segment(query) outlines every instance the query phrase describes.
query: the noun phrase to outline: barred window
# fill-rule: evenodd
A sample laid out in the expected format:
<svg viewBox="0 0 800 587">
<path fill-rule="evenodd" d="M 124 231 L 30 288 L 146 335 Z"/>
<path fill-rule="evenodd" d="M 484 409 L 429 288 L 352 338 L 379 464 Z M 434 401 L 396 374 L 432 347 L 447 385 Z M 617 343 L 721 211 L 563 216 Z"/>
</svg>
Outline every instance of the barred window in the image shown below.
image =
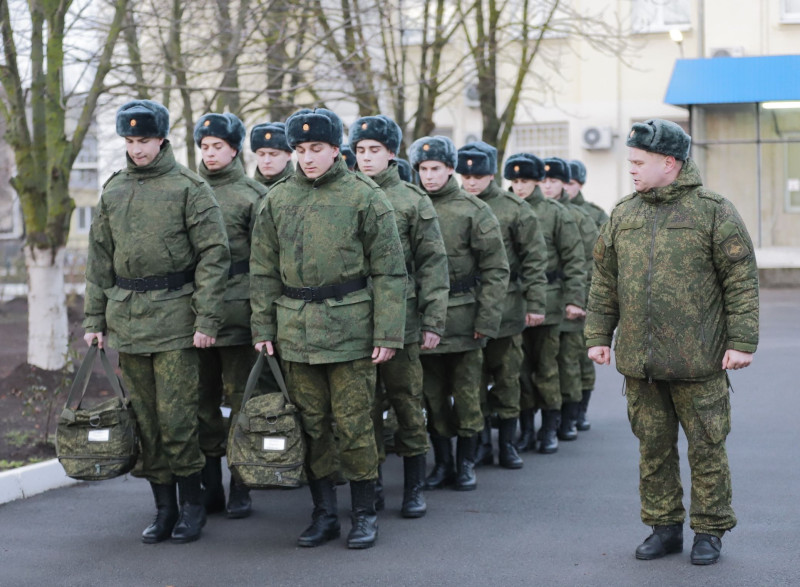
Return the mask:
<svg viewBox="0 0 800 587">
<path fill-rule="evenodd" d="M 688 28 L 691 23 L 690 0 L 633 0 L 632 7 L 632 27 L 634 32 L 642 33 L 667 31 L 674 28 Z"/>
<path fill-rule="evenodd" d="M 516 125 L 513 132 L 513 153 L 524 152 L 530 152 L 541 158 L 554 157 L 569 158 L 569 128 L 567 122 L 555 122 L 547 123 Z"/>
</svg>

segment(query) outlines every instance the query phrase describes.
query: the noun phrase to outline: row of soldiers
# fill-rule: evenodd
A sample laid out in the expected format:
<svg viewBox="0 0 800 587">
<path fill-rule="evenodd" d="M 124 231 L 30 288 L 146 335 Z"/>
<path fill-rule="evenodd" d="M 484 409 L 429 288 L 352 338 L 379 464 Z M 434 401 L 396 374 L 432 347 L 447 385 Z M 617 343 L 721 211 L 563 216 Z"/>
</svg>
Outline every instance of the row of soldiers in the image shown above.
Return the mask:
<svg viewBox="0 0 800 587">
<path fill-rule="evenodd" d="M 308 446 L 306 466 L 314 507 L 311 524 L 297 540 L 300 546 L 315 546 L 340 536 L 336 488 L 343 479 L 351 484 L 352 526 L 346 544 L 351 548 L 370 548 L 377 538 L 377 510 L 383 507 L 380 464 L 384 459 L 383 411 L 390 407 L 398 420 L 392 449 L 404 459 L 403 517 L 418 518 L 427 513 L 423 490 L 451 486 L 462 491 L 476 489 L 475 465 L 494 461 L 491 437 L 493 419 L 498 427 L 499 465 L 513 470 L 523 467 L 520 451 L 556 452 L 559 440 L 575 440 L 578 429 L 587 430 L 586 410 L 595 378 L 582 335 L 594 243 L 606 213 L 582 198 L 586 169 L 580 162 L 520 153 L 508 158 L 502 174 L 512 185 L 507 192 L 496 182 L 497 149 L 479 140 L 459 148 L 443 135 L 418 138 L 409 149 L 410 168 L 418 175 L 419 186 L 402 179 L 401 129 L 383 115 L 361 117 L 349 127 L 349 144 L 355 155 L 345 159 L 341 118 L 325 108 L 299 110 L 285 121 L 257 124 L 250 131 L 250 147 L 258 159 L 254 179 L 246 176 L 241 155 L 247 130 L 234 114 L 205 114 L 196 124 L 194 138 L 203 155 L 198 176 L 176 162 L 168 140 L 169 112 L 158 102 L 136 99 L 117 111 L 117 133 L 125 139 L 129 165 L 106 183 L 91 231 L 87 278 L 85 339 L 116 347 L 142 432 L 142 454 L 134 474 L 150 481 L 158 514 L 141 538 L 145 543 L 196 541 L 209 513 L 225 511 L 230 518 L 246 517 L 252 508 L 249 491 L 232 476 L 227 502 L 222 484 L 225 429 L 219 406 L 225 402 L 236 415 L 256 350 L 279 354 L 292 400 L 299 409 Z M 433 471 L 424 474 L 429 434 L 434 456 Z M 534 414 L 542 412 L 542 428 L 535 434 Z M 275 381 L 264 379 L 264 391 L 275 391 Z"/>
</svg>

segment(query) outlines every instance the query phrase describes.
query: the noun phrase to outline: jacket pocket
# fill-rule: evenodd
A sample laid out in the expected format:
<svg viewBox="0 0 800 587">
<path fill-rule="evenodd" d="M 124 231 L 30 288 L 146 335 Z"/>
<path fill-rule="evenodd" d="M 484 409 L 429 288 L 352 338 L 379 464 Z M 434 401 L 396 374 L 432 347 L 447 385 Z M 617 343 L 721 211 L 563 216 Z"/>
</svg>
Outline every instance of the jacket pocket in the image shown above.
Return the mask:
<svg viewBox="0 0 800 587">
<path fill-rule="evenodd" d="M 165 289 L 157 290 L 152 290 L 147 292 L 148 299 L 151 301 L 163 301 L 170 300 L 193 294 L 194 290 L 195 290 L 194 283 L 186 283 L 181 288 L 174 290 Z"/>
</svg>

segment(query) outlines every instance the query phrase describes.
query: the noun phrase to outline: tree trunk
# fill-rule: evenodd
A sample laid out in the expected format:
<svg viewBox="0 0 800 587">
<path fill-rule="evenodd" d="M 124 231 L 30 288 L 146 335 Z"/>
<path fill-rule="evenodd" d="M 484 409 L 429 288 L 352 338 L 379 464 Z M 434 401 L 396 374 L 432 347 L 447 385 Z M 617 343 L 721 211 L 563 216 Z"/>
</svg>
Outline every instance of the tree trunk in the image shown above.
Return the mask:
<svg viewBox="0 0 800 587">
<path fill-rule="evenodd" d="M 25 246 L 24 250 L 28 279 L 28 362 L 37 367 L 48 370 L 56 370 L 64 368 L 68 346 L 68 327 L 64 281 L 65 247 L 43 249 Z"/>
</svg>

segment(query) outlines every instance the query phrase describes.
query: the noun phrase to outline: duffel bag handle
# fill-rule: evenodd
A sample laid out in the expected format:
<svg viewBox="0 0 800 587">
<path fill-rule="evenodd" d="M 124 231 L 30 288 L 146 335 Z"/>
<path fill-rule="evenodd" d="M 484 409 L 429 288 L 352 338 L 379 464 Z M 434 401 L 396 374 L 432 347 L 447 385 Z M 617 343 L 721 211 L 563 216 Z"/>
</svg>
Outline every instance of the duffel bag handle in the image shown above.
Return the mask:
<svg viewBox="0 0 800 587">
<path fill-rule="evenodd" d="M 292 403 L 279 365 L 275 356 L 268 354 L 265 345 L 262 349 L 249 375 L 242 400 L 242 406 L 244 406 L 250 398 L 257 384 L 263 370 L 263 366 L 265 357 L 269 365 L 269 367 L 288 405 Z"/>
<path fill-rule="evenodd" d="M 94 339 L 73 381 L 65 404 L 65 408 L 74 411 L 79 409 L 88 385 L 93 367 L 99 350 L 102 365 L 107 378 L 117 396 L 124 400 L 125 394 L 118 377 L 114 372 L 104 350 L 98 348 L 98 340 Z M 76 399 L 77 403 L 72 405 Z"/>
</svg>

